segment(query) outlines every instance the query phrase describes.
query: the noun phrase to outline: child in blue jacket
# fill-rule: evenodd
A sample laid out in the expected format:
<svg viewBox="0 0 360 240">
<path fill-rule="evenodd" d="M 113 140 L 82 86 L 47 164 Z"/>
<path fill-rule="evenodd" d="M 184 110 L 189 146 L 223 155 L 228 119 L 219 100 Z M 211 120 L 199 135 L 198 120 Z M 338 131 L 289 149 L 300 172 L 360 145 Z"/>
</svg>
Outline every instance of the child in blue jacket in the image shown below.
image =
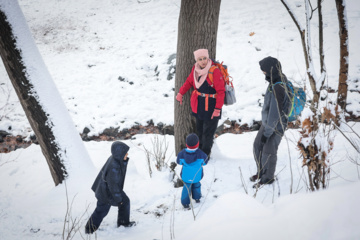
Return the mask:
<svg viewBox="0 0 360 240">
<path fill-rule="evenodd" d="M 200 181 L 203 176 L 203 168 L 202 166 L 207 164 L 208 160 L 207 155 L 199 148 L 199 139 L 196 134 L 192 133 L 187 136 L 186 140 L 186 144 L 187 148 L 183 149 L 177 156 L 177 164 L 183 165 L 181 172 L 181 177 L 184 183 L 183 189 L 182 191 L 181 202 L 184 208 L 189 208 L 190 200 L 189 194 L 198 203 L 200 202 L 201 194 L 201 186 Z"/>
</svg>

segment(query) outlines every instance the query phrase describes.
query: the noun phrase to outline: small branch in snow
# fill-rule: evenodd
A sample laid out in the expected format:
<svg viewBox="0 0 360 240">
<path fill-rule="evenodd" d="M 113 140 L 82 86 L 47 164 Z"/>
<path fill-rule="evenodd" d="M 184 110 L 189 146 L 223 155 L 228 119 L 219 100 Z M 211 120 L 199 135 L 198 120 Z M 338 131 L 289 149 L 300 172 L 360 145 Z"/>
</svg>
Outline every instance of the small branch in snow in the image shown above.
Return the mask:
<svg viewBox="0 0 360 240">
<path fill-rule="evenodd" d="M 146 0 L 148 1 L 142 0 L 138 0 L 137 1 L 139 4 L 144 3 L 148 3 L 152 1 L 150 0 Z"/>
<path fill-rule="evenodd" d="M 332 123 L 332 124 L 345 138 L 353 147 L 358 153 L 360 153 L 360 149 L 359 146 L 349 139 L 341 129 L 333 122 Z"/>
<path fill-rule="evenodd" d="M 248 193 L 246 183 L 245 183 L 241 169 L 241 168 L 239 165 L 240 177 L 244 190 L 247 195 Z"/>
</svg>

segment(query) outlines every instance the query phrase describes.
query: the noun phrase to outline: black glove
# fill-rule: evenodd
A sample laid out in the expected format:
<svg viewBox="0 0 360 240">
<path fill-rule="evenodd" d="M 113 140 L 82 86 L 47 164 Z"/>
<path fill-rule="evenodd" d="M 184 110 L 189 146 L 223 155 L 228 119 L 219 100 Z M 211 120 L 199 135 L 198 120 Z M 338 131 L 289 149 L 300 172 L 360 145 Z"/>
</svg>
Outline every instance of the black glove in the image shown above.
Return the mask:
<svg viewBox="0 0 360 240">
<path fill-rule="evenodd" d="M 264 144 L 266 143 L 268 138 L 266 136 L 262 135 L 261 139 L 261 143 Z"/>
</svg>

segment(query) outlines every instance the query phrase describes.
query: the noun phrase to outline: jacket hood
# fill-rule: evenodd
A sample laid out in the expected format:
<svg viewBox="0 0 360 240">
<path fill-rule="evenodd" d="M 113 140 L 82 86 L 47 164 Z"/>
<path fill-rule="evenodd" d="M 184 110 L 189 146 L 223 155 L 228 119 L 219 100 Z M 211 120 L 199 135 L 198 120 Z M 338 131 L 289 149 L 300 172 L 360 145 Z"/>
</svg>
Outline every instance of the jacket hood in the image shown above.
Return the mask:
<svg viewBox="0 0 360 240">
<path fill-rule="evenodd" d="M 193 150 L 186 148 L 185 151 L 185 156 L 186 154 L 185 161 L 188 165 L 189 164 L 193 163 L 197 161 L 199 157 L 199 149 Z"/>
<path fill-rule="evenodd" d="M 265 78 L 268 82 L 273 83 L 280 82 L 283 76 L 283 75 L 281 67 L 281 64 L 277 59 L 270 56 L 263 59 L 259 62 L 260 67 L 262 71 L 266 72 L 266 76 Z"/>
<path fill-rule="evenodd" d="M 126 154 L 129 150 L 129 146 L 122 142 L 118 141 L 117 141 L 113 143 L 111 147 L 111 152 L 114 159 L 119 160 L 123 160 Z"/>
</svg>

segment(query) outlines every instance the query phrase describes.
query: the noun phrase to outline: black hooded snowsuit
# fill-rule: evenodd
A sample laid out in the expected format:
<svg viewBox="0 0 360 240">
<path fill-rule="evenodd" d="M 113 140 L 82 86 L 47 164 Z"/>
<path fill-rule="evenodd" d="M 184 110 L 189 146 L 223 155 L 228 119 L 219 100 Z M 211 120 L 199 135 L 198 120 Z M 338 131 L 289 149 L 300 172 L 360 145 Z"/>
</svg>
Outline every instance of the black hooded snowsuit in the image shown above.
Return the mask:
<svg viewBox="0 0 360 240">
<path fill-rule="evenodd" d="M 290 103 L 289 90 L 286 84 L 288 80 L 282 72 L 280 62 L 276 59 L 268 56 L 259 62 L 262 71 L 266 72 L 266 76 L 265 79 L 269 82 L 264 99 L 264 104 L 262 110 L 262 125 L 258 132 L 254 142 L 254 157 L 257 165 L 261 183 L 267 183 L 274 179 L 274 175 L 276 167 L 277 157 L 277 150 L 287 126 L 288 120 L 288 115 L 290 108 Z"/>
<path fill-rule="evenodd" d="M 85 227 L 92 232 L 99 227 L 103 219 L 108 213 L 111 206 L 118 206 L 118 225 L 129 224 L 130 210 L 130 200 L 123 190 L 129 157 L 124 161 L 125 154 L 129 151 L 129 147 L 124 143 L 117 141 L 112 144 L 111 149 L 112 154 L 102 168 L 94 182 L 92 188 L 98 201 L 97 206 Z"/>
</svg>

